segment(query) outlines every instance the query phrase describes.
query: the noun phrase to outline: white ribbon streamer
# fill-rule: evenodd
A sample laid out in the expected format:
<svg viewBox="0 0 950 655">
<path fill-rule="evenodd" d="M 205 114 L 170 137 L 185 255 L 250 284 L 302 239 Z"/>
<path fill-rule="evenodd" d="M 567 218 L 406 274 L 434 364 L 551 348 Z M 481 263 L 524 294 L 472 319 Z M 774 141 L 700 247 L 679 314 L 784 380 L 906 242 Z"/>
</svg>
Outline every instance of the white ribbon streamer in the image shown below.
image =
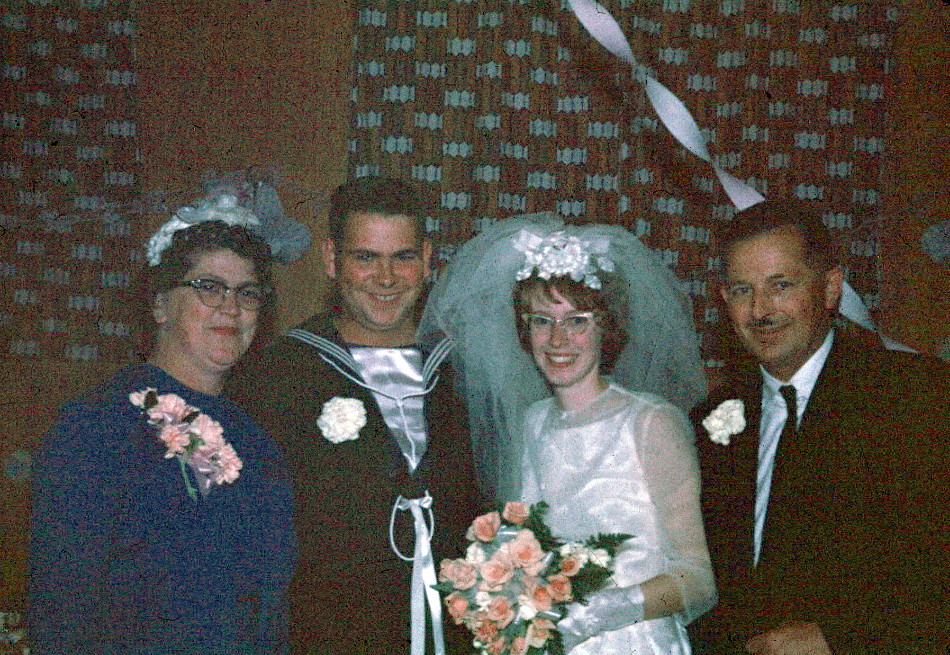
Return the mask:
<svg viewBox="0 0 950 655">
<path fill-rule="evenodd" d="M 741 211 L 766 199 L 757 191 L 718 166 L 712 160 L 699 127 L 682 101 L 664 86 L 653 78 L 643 74 L 637 76 L 645 88 L 648 97 L 659 118 L 678 142 L 691 152 L 711 165 L 732 203 Z M 594 0 L 567 0 L 575 15 L 591 36 L 610 52 L 636 69 L 637 63 L 630 46 L 619 25 L 606 9 Z M 872 331 L 877 332 L 885 346 L 891 350 L 916 351 L 880 333 L 862 300 L 848 283 L 843 282 L 839 312 L 845 317 Z"/>
<path fill-rule="evenodd" d="M 400 495 L 395 501 L 391 516 L 389 536 L 391 547 L 396 555 L 405 561 L 412 561 L 410 630 L 411 628 L 411 655 L 425 655 L 425 601 L 428 600 L 433 630 L 434 655 L 445 655 L 445 647 L 441 613 L 441 603 L 439 593 L 433 588 L 437 581 L 431 545 L 432 531 L 426 521 L 423 509 L 428 510 L 429 522 L 434 528 L 434 519 L 431 508 L 433 500 L 427 490 L 423 498 L 407 499 Z M 396 511 L 411 511 L 414 521 L 415 535 L 414 554 L 411 558 L 404 555 L 395 543 L 394 528 Z"/>
<path fill-rule="evenodd" d="M 847 282 L 843 282 L 838 311 L 845 317 L 863 327 L 878 334 L 887 349 L 914 353 L 918 351 L 883 334 L 876 326 L 867 308 L 858 294 Z"/>
<path fill-rule="evenodd" d="M 731 201 L 740 211 L 765 200 L 755 189 L 733 176 L 713 162 L 699 127 L 682 101 L 658 81 L 646 75 L 637 76 L 645 88 L 648 98 L 661 121 L 675 138 L 688 150 L 711 165 Z M 571 9 L 591 36 L 617 57 L 636 68 L 637 63 L 629 44 L 617 22 L 603 6 L 593 0 L 568 0 Z"/>
</svg>

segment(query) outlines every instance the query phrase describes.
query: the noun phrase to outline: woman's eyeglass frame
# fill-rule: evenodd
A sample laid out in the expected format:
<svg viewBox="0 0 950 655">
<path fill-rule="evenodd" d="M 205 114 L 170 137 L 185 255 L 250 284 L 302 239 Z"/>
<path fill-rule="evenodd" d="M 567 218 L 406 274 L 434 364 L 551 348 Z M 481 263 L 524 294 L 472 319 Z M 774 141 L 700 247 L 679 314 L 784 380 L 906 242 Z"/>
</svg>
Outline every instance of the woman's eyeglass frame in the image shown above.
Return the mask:
<svg viewBox="0 0 950 655">
<path fill-rule="evenodd" d="M 528 329 L 540 333 L 549 334 L 553 333 L 554 328 L 558 326 L 567 333 L 574 336 L 580 336 L 586 333 L 591 327 L 597 323 L 595 313 L 590 311 L 573 312 L 559 319 L 544 315 L 525 312 L 521 314 L 521 319 Z"/>
<path fill-rule="evenodd" d="M 237 307 L 248 311 L 258 311 L 267 306 L 271 299 L 274 289 L 268 286 L 256 283 L 246 283 L 235 287 L 231 287 L 219 280 L 211 278 L 197 278 L 199 279 L 181 281 L 174 287 L 189 287 L 195 290 L 200 302 L 210 308 L 217 308 L 223 305 L 226 297 L 229 293 L 233 294 L 234 300 Z"/>
</svg>

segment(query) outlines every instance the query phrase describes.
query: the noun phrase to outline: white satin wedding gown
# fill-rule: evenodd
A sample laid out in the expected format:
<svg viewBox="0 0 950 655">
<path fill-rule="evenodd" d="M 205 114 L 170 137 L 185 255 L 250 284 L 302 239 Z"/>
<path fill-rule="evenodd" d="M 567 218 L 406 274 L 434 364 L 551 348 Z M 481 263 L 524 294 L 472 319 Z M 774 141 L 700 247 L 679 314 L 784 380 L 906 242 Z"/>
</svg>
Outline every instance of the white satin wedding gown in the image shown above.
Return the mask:
<svg viewBox="0 0 950 655">
<path fill-rule="evenodd" d="M 630 392 L 612 383 L 591 405 L 573 412 L 560 412 L 554 397 L 533 404 L 526 415 L 522 499 L 532 503 L 543 500 L 550 505 L 546 521 L 556 537 L 575 542 L 597 533 L 627 533 L 635 535 L 618 550 L 611 585 L 625 587 L 639 584 L 663 572 L 672 575 L 684 600 L 684 610 L 669 616 L 638 622 L 592 636 L 570 650 L 570 655 L 689 655 L 691 651 L 685 625 L 715 604 L 715 587 L 704 536 L 699 503 L 699 473 L 690 424 L 684 413 L 656 395 Z"/>
</svg>

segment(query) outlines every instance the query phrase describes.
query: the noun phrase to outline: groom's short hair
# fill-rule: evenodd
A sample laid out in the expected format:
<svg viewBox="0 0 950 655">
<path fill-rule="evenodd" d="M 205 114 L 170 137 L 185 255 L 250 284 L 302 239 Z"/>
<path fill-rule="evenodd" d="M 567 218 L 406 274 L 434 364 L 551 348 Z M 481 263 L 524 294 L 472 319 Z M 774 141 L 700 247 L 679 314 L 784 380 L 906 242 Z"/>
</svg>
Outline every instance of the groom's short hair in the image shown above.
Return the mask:
<svg viewBox="0 0 950 655">
<path fill-rule="evenodd" d="M 720 230 L 718 250 L 725 268 L 731 250 L 737 243 L 785 227 L 793 228 L 802 237 L 806 262 L 810 268 L 823 272 L 835 267 L 839 260 L 837 250 L 817 210 L 812 206 L 800 200 L 768 200 L 752 206 L 740 212 Z"/>
<path fill-rule="evenodd" d="M 426 204 L 414 187 L 398 179 L 387 177 L 364 177 L 346 183 L 338 187 L 331 196 L 328 211 L 328 236 L 338 244 L 344 239 L 347 225 L 347 217 L 354 213 L 365 213 L 389 215 L 403 215 L 412 218 L 420 241 L 426 238 L 424 219 Z"/>
</svg>

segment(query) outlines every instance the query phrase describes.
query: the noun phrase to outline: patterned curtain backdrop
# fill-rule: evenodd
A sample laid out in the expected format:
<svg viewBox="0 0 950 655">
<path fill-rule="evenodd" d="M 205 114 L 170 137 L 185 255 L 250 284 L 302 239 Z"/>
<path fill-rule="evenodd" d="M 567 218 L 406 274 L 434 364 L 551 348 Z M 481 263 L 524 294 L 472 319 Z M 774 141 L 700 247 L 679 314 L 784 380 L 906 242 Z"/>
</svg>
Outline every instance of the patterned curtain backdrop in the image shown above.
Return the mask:
<svg viewBox="0 0 950 655">
<path fill-rule="evenodd" d="M 680 146 L 660 123 L 633 71 L 592 40 L 563 0 L 359 0 L 355 24 L 349 176 L 392 175 L 413 180 L 440 202 L 428 222 L 442 259 L 492 221 L 523 212 L 555 211 L 571 223 L 601 222 L 625 225 L 664 257 L 693 296 L 697 323 L 704 333 L 704 353 L 711 364 L 723 354 L 716 335 L 722 332 L 711 281 L 717 264 L 711 254 L 711 231 L 735 214 L 710 167 Z M 892 43 L 899 12 L 896 2 L 804 0 L 607 0 L 603 4 L 621 26 L 642 69 L 666 86 L 684 102 L 700 125 L 716 162 L 770 198 L 796 197 L 814 202 L 842 249 L 851 282 L 873 309 L 878 295 L 882 157 L 886 153 L 888 82 L 892 77 Z"/>
<path fill-rule="evenodd" d="M 136 306 L 130 302 L 130 280 L 142 261 L 138 247 L 143 237 L 127 207 L 138 194 L 138 162 L 136 115 L 133 2 L 112 0 L 8 0 L 1 10 L 3 115 L 0 187 L 0 357 L 70 361 L 123 360 L 129 356 Z"/>
</svg>

